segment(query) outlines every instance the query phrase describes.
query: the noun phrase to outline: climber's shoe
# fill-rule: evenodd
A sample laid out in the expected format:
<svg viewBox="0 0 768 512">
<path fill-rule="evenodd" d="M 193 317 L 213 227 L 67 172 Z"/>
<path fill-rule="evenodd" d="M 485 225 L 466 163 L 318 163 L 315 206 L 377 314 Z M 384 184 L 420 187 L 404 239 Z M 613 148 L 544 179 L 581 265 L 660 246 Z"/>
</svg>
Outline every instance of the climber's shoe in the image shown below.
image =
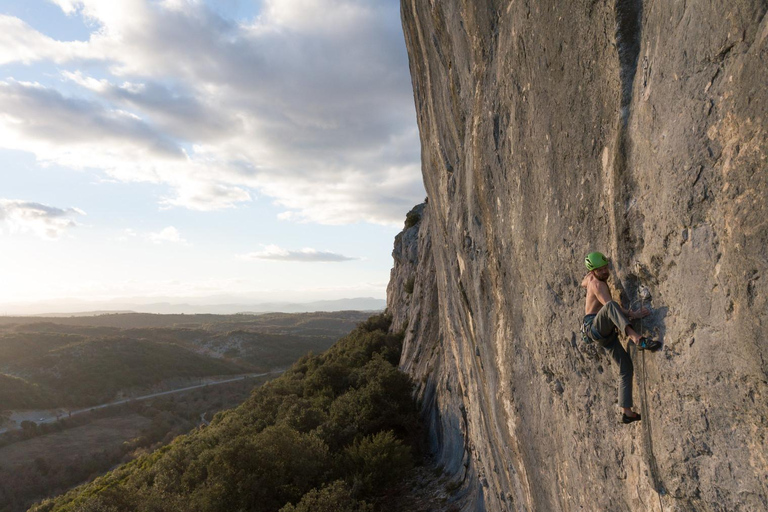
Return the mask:
<svg viewBox="0 0 768 512">
<path fill-rule="evenodd" d="M 637 345 L 638 350 L 649 350 L 654 351 L 661 347 L 661 343 L 655 340 L 644 337 L 641 337 Z"/>
<path fill-rule="evenodd" d="M 641 421 L 641 416 L 639 413 L 635 413 L 635 416 L 627 416 L 626 414 L 622 414 L 622 423 L 627 424 L 637 421 Z"/>
</svg>

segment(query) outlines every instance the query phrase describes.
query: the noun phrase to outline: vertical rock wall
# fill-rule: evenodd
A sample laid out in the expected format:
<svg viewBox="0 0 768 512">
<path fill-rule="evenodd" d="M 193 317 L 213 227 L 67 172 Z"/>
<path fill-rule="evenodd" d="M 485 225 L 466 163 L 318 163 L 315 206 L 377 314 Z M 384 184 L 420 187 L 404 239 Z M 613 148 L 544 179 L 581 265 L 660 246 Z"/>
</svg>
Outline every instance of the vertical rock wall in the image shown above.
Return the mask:
<svg viewBox="0 0 768 512">
<path fill-rule="evenodd" d="M 768 141 L 768 1 L 743 0 L 720 3 L 697 1 L 575 1 L 402 0 L 402 13 L 422 142 L 423 174 L 430 203 L 419 208 L 419 221 L 399 236 L 387 301 L 397 328 L 407 331 L 402 366 L 414 376 L 431 431 L 432 449 L 455 484 L 463 510 L 768 510 L 768 345 L 766 341 L 768 285 Z M 650 291 L 653 314 L 639 327 L 664 341 L 658 353 L 634 353 L 635 401 L 644 421 L 627 426 L 620 424 L 616 396 L 617 370 L 600 348 L 580 343 L 577 332 L 583 313 L 583 257 L 589 250 L 604 250 L 614 260 L 612 287 L 625 306 L 638 306 L 640 285 Z"/>
</svg>

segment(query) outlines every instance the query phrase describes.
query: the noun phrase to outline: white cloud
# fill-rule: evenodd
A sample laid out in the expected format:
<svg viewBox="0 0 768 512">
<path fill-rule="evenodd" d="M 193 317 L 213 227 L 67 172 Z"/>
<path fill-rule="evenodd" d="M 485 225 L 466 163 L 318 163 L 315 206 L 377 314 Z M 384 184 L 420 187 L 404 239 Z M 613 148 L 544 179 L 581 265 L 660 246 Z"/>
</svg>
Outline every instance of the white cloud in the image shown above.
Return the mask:
<svg viewBox="0 0 768 512">
<path fill-rule="evenodd" d="M 126 81 L 118 85 L 112 83 L 105 79 L 97 79 L 84 75 L 79 71 L 72 72 L 63 71 L 63 77 L 125 108 L 131 108 L 146 116 L 160 129 L 177 138 L 192 141 L 212 141 L 233 135 L 243 128 L 241 119 L 221 110 L 214 104 L 205 103 L 201 97 L 196 97 L 192 92 L 183 90 L 181 86 L 172 89 L 158 82 L 143 82 L 137 83 Z"/>
<path fill-rule="evenodd" d="M 251 260 L 257 259 L 264 260 L 289 261 L 300 262 L 339 262 L 355 260 L 358 259 L 331 252 L 320 251 L 310 248 L 306 248 L 299 250 L 290 250 L 281 248 L 275 245 L 267 245 L 263 251 L 249 253 L 239 256 L 240 259 Z"/>
<path fill-rule="evenodd" d="M 67 14 L 73 14 L 77 9 L 80 2 L 77 0 L 49 0 L 53 3 L 57 5 Z"/>
<path fill-rule="evenodd" d="M 31 232 L 41 238 L 51 240 L 59 238 L 68 230 L 78 225 L 72 218 L 86 213 L 76 208 L 63 209 L 33 202 L 16 200 L 0 199 L 0 225 L 6 226 L 11 234 Z"/>
<path fill-rule="evenodd" d="M 95 0 L 55 0 L 66 14 L 86 18 L 95 28 L 89 40 L 75 45 L 51 40 L 18 20 L 5 20 L 17 36 L 0 36 L 10 50 L 0 51 L 0 60 L 26 62 L 35 58 L 63 63 L 63 83 L 79 88 L 77 97 L 35 84 L 5 81 L 0 88 L 0 145 L 35 153 L 39 160 L 79 168 L 95 168 L 123 181 L 148 181 L 172 186 L 173 192 L 162 199 L 162 205 L 207 210 L 231 207 L 261 193 L 287 209 L 283 218 L 332 224 L 366 221 L 399 225 L 406 210 L 424 197 L 419 167 L 419 143 L 397 2 L 389 0 L 264 0 L 260 16 L 246 23 L 223 19 L 199 1 Z M 96 78 L 83 73 L 78 65 L 87 58 Z"/>
<path fill-rule="evenodd" d="M 187 242 L 181 236 L 180 232 L 174 226 L 169 226 L 157 232 L 148 233 L 148 239 L 156 244 L 165 243 L 177 243 L 186 244 Z"/>
<path fill-rule="evenodd" d="M 208 211 L 234 207 L 238 203 L 252 200 L 250 194 L 245 190 L 238 187 L 212 183 L 190 181 L 180 183 L 175 189 L 175 196 L 162 199 L 161 204 L 167 207 L 176 206 L 183 206 L 193 210 Z"/>
<path fill-rule="evenodd" d="M 41 60 L 51 60 L 58 63 L 86 56 L 88 52 L 87 43 L 78 41 L 68 42 L 57 41 L 37 31 L 18 18 L 6 15 L 0 14 L 0 65 L 16 62 L 27 64 Z"/>
<path fill-rule="evenodd" d="M 348 30 L 355 27 L 370 25 L 371 21 L 370 17 L 374 15 L 373 9 L 368 8 L 376 2 L 367 5 L 353 0 L 339 0 L 335 1 L 319 0 L 266 0 L 264 3 L 262 21 L 255 26 L 280 28 L 306 32 L 328 32 Z"/>
<path fill-rule="evenodd" d="M 141 155 L 149 158 L 174 160 L 184 158 L 184 152 L 171 138 L 155 129 L 136 115 L 116 108 L 106 108 L 98 101 L 67 97 L 55 90 L 32 82 L 0 81 L 0 117 L 8 135 L 20 143 L 24 141 L 36 141 L 50 148 L 47 157 L 58 161 L 64 155 L 77 155 L 77 151 L 71 149 L 73 145 L 98 155 L 96 159 L 107 162 L 114 155 L 124 156 L 125 152 L 139 151 Z"/>
</svg>

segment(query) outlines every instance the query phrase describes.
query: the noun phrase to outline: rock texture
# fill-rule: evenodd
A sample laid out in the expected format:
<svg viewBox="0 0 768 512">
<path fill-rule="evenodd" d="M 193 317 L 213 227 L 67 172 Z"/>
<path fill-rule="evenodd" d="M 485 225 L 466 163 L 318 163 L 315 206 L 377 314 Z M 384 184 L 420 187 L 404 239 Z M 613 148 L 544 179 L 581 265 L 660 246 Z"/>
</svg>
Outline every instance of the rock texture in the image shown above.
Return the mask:
<svg viewBox="0 0 768 512">
<path fill-rule="evenodd" d="M 419 221 L 397 238 L 387 305 L 406 337 L 401 366 L 414 377 L 431 434 L 432 449 L 457 487 L 457 504 L 464 510 L 681 510 L 768 510 L 768 345 L 765 330 L 768 326 L 768 173 L 768 1 L 734 0 L 725 4 L 700 1 L 598 1 L 402 0 L 402 13 L 422 142 L 423 172 L 429 203 L 419 207 Z M 626 306 L 638 306 L 644 289 L 654 314 L 637 327 L 661 339 L 664 348 L 658 353 L 634 353 L 635 401 L 644 421 L 627 426 L 620 424 L 616 398 L 617 370 L 600 348 L 580 343 L 578 329 L 583 313 L 583 257 L 592 250 L 602 250 L 613 259 L 613 293 Z"/>
</svg>

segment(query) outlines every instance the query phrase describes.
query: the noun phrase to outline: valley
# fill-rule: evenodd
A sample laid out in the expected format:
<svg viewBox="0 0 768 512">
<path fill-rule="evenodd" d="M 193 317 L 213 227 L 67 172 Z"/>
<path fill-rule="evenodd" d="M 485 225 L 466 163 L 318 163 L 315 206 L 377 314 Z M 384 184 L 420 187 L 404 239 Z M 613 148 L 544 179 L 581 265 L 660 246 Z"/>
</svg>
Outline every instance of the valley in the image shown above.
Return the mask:
<svg viewBox="0 0 768 512">
<path fill-rule="evenodd" d="M 239 405 L 261 384 L 276 377 L 302 355 L 324 351 L 370 314 L 357 312 L 244 315 L 185 315 L 111 314 L 88 317 L 47 318 L 31 317 L 0 317 L 0 512 L 25 511 L 34 501 L 62 493 L 74 485 L 87 482 L 115 466 L 162 447 L 177 436 L 206 425 L 219 412 Z"/>
</svg>

